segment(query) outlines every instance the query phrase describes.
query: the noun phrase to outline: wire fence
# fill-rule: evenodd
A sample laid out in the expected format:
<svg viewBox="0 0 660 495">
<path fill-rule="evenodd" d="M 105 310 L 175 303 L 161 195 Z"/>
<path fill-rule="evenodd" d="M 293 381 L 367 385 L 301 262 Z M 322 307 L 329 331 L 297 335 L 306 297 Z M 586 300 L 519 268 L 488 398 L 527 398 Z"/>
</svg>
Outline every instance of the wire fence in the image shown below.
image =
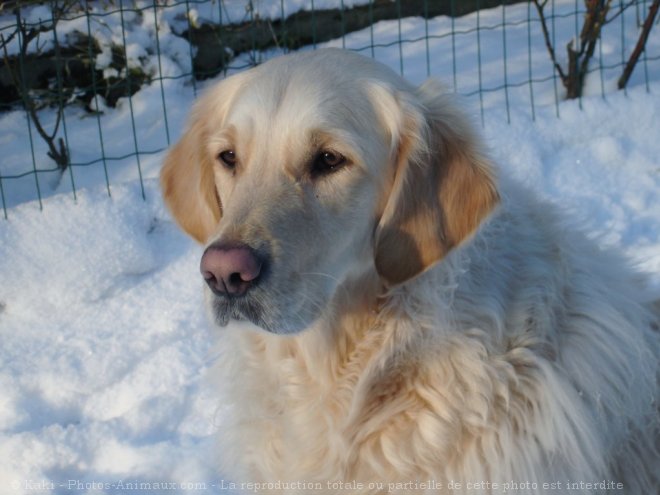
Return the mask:
<svg viewBox="0 0 660 495">
<path fill-rule="evenodd" d="M 102 185 L 110 196 L 113 184 L 137 179 L 144 197 L 146 180 L 156 178 L 164 149 L 178 136 L 193 98 L 214 78 L 224 77 L 291 50 L 335 46 L 354 50 L 384 62 L 416 84 L 429 76 L 441 77 L 450 89 L 472 102 L 485 126 L 494 118 L 509 121 L 515 118 L 535 119 L 539 109 L 551 109 L 559 118 L 566 91 L 564 81 L 549 55 L 548 46 L 555 48 L 556 66 L 569 68 L 569 41 L 577 48 L 584 35 L 587 6 L 578 0 L 551 0 L 541 3 L 543 16 L 535 2 L 476 0 L 322 0 L 290 1 L 224 0 L 69 2 L 0 2 L 0 29 L 3 63 L 0 73 L 0 137 L 5 152 L 0 164 L 0 201 L 5 219 L 11 206 L 35 199 L 41 207 L 43 198 L 67 190 L 75 199 L 80 188 Z M 606 97 L 615 87 L 637 43 L 656 1 L 599 2 L 608 5 L 580 95 Z M 649 37 L 628 85 L 649 87 L 660 78 L 660 38 L 654 30 Z"/>
</svg>

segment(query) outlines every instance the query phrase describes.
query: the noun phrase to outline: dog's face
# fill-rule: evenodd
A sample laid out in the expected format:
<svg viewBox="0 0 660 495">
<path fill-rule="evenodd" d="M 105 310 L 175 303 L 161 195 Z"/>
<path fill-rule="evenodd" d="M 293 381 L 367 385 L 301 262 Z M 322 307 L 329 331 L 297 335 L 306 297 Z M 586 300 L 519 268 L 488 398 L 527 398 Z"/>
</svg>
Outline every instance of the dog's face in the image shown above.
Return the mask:
<svg viewBox="0 0 660 495">
<path fill-rule="evenodd" d="M 272 333 L 293 333 L 304 329 L 329 309 L 335 293 L 346 280 L 376 270 L 386 286 L 400 284 L 428 268 L 472 232 L 498 201 L 489 168 L 473 145 L 470 129 L 435 85 L 415 89 L 385 67 L 369 59 L 339 50 L 322 51 L 286 56 L 222 81 L 197 102 L 188 131 L 168 154 L 161 178 L 166 201 L 181 227 L 207 247 L 201 261 L 201 271 L 207 282 L 209 303 L 220 326 L 231 320 L 247 320 Z"/>
</svg>

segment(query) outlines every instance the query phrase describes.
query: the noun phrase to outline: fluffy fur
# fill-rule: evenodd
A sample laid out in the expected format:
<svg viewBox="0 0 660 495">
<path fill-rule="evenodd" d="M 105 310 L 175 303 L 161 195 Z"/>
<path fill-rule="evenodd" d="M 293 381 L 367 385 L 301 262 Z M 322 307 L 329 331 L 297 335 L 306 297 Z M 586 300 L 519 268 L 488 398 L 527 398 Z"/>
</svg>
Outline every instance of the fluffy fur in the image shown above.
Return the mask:
<svg viewBox="0 0 660 495">
<path fill-rule="evenodd" d="M 285 56 L 220 82 L 196 104 L 188 130 L 168 155 L 161 177 L 166 201 L 181 227 L 202 243 L 241 242 L 267 255 L 269 275 L 240 300 L 227 302 L 207 291 L 209 314 L 219 327 L 220 354 L 214 376 L 233 401 L 220 433 L 222 469 L 241 488 L 286 493 L 616 493 L 648 495 L 660 492 L 658 441 L 658 325 L 641 280 L 618 255 L 602 249 L 556 215 L 551 207 L 496 172 L 481 149 L 469 122 L 437 83 L 429 82 L 416 89 L 373 60 L 337 49 Z M 309 172 L 316 156 L 326 149 L 346 157 L 346 165 L 319 177 Z M 237 153 L 237 166 L 230 170 L 215 157 L 227 148 Z"/>
</svg>

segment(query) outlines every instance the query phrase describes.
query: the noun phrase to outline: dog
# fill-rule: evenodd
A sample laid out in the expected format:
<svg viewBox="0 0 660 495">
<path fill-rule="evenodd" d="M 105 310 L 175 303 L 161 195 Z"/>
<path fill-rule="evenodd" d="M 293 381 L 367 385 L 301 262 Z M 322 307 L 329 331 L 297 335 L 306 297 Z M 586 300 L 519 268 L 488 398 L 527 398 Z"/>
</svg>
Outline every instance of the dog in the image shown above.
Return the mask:
<svg viewBox="0 0 660 495">
<path fill-rule="evenodd" d="M 656 314 L 641 277 L 618 254 L 602 248 L 564 220 L 561 214 L 511 179 L 490 161 L 456 97 L 432 80 L 415 87 L 383 65 L 360 55 L 335 48 L 282 56 L 225 79 L 208 90 L 194 106 L 187 130 L 166 156 L 160 179 L 165 201 L 181 228 L 205 247 L 200 265 L 209 315 L 218 330 L 220 353 L 213 377 L 232 401 L 219 432 L 219 469 L 231 477 L 237 490 L 277 493 L 618 493 L 646 495 L 660 493 L 658 395 L 660 341 Z"/>
</svg>

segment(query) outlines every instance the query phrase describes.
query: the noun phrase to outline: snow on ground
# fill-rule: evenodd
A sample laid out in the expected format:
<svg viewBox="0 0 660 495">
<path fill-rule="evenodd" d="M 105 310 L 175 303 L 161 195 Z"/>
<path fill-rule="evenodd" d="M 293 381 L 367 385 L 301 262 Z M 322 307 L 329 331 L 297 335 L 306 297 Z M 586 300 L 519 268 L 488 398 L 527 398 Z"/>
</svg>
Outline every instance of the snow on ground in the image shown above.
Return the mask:
<svg viewBox="0 0 660 495">
<path fill-rule="evenodd" d="M 0 226 L 0 271 L 3 282 L 0 290 L 2 347 L 0 354 L 0 494 L 19 481 L 18 493 L 30 492 L 25 480 L 113 482 L 123 479 L 157 481 L 194 481 L 206 479 L 204 449 L 217 417 L 217 405 L 199 380 L 208 361 L 208 337 L 199 296 L 201 286 L 196 275 L 199 249 L 173 227 L 163 210 L 154 180 L 147 183 L 149 201 L 143 202 L 137 183 L 114 189 L 112 200 L 99 191 L 82 191 L 76 206 L 64 195 L 51 198 L 42 213 L 29 204 L 14 208 L 12 218 Z"/>
<path fill-rule="evenodd" d="M 43 184 L 43 212 L 34 198 L 34 180 L 31 176 L 4 184 L 8 202 L 8 219 L 0 222 L 0 494 L 55 493 L 123 493 L 133 483 L 152 483 L 150 492 L 158 493 L 155 483 L 176 483 L 179 491 L 226 493 L 221 474 L 213 471 L 214 457 L 212 433 L 222 418 L 226 398 L 218 398 L 203 379 L 205 371 L 214 358 L 210 345 L 213 331 L 206 324 L 201 299 L 202 280 L 197 271 L 201 249 L 174 226 L 160 200 L 156 177 L 162 153 L 141 156 L 145 198 L 137 176 L 137 162 L 133 156 L 108 162 L 110 197 L 101 165 L 75 168 L 76 200 L 71 193 L 71 176 L 50 176 Z M 611 76 L 606 76 L 607 94 L 602 98 L 598 76 L 583 101 L 561 102 L 557 119 L 553 87 L 540 82 L 533 121 L 528 89 L 512 92 L 509 126 L 502 92 L 485 95 L 483 135 L 501 168 L 565 209 L 608 244 L 620 247 L 648 273 L 660 292 L 660 72 L 656 61 L 649 65 L 650 85 L 648 91 L 638 73 L 629 92 L 610 92 Z M 97 124 L 103 126 L 106 153 L 120 158 L 134 146 L 128 115 L 127 99 L 114 110 L 107 110 L 99 121 L 72 107 L 67 113 L 75 161 L 93 160 L 99 148 Z M 167 141 L 159 85 L 139 91 L 132 100 L 141 149 L 161 149 Z M 0 143 L 3 147 L 2 171 L 31 164 L 24 116 L 20 111 L 0 115 Z M 194 92 L 180 79 L 165 83 L 169 130 L 173 140 L 180 132 Z M 469 93 L 475 88 L 474 44 L 462 39 L 458 44 L 458 92 Z M 417 83 L 427 75 L 425 49 L 411 43 L 404 50 L 404 73 Z M 528 71 L 526 31 L 510 34 L 511 51 L 509 78 Z M 432 73 L 446 76 L 445 66 L 452 63 L 450 39 L 432 40 Z M 497 51 L 484 53 L 483 87 L 496 86 L 503 74 Z M 399 46 L 377 49 L 377 58 L 400 70 Z M 423 36 L 426 25 L 422 19 L 404 19 L 400 25 L 411 36 Z M 399 31 L 398 21 L 374 25 L 374 31 L 385 40 Z M 345 45 L 359 47 L 372 32 L 368 29 L 345 38 Z M 465 101 L 478 123 L 482 104 L 476 94 Z M 450 21 L 442 18 L 428 22 L 434 33 L 451 28 Z M 480 13 L 482 20 L 502 18 L 500 10 Z M 474 22 L 474 16 L 455 20 L 457 24 Z M 513 7 L 506 15 L 522 15 Z M 658 47 L 658 33 L 651 41 Z"/>
</svg>

